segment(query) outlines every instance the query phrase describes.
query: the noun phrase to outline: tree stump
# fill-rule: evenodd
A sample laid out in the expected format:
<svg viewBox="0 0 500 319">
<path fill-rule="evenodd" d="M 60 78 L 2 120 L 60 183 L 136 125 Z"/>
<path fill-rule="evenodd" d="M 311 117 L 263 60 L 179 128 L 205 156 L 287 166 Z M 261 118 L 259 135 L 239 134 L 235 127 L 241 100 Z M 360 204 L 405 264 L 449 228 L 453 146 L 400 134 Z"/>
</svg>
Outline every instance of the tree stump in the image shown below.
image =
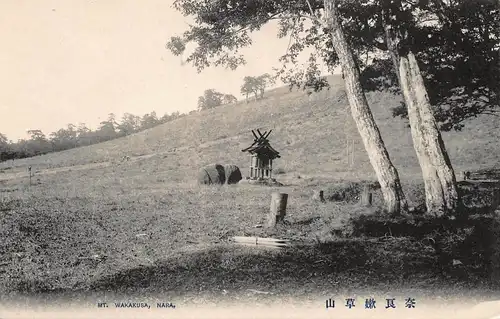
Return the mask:
<svg viewBox="0 0 500 319">
<path fill-rule="evenodd" d="M 370 191 L 370 187 L 367 185 L 365 185 L 362 192 L 361 197 L 361 203 L 363 206 L 367 206 L 367 207 L 372 205 L 372 194 Z"/>
<path fill-rule="evenodd" d="M 271 202 L 267 226 L 269 228 L 275 227 L 277 223 L 279 223 L 283 221 L 286 214 L 286 209 L 288 194 L 284 193 L 273 193 L 271 197 Z"/>
<path fill-rule="evenodd" d="M 324 195 L 324 194 L 323 190 L 314 190 L 313 193 L 312 199 L 316 201 L 318 201 L 325 202 Z"/>
</svg>

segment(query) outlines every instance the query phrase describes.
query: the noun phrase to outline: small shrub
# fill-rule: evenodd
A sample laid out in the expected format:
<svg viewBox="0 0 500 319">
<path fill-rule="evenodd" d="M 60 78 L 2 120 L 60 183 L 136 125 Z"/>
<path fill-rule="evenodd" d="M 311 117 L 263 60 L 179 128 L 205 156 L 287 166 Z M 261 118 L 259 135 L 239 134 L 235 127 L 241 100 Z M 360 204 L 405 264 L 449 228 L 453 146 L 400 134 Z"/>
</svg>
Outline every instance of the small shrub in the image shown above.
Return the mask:
<svg viewBox="0 0 500 319">
<path fill-rule="evenodd" d="M 372 189 L 375 190 L 380 188 L 378 182 L 365 181 L 357 182 L 352 182 L 340 182 L 336 184 L 332 185 L 328 187 L 326 193 L 326 197 L 331 201 L 342 201 L 351 203 L 353 202 L 357 202 L 364 187 L 367 185 Z"/>
<path fill-rule="evenodd" d="M 495 201 L 495 192 L 498 192 L 500 186 L 496 183 L 471 183 L 467 181 L 463 181 L 458 183 L 458 189 L 460 197 L 464 206 L 471 209 L 476 208 L 483 208 L 492 206 Z M 494 210 L 497 207 L 493 207 Z"/>
<path fill-rule="evenodd" d="M 383 237 L 398 238 L 410 238 L 426 249 L 433 250 L 437 261 L 435 270 L 446 277 L 458 279 L 476 280 L 480 281 L 488 278 L 492 264 L 492 257 L 495 253 L 496 240 L 495 235 L 500 227 L 500 220 L 496 217 L 484 212 L 479 214 L 469 215 L 463 215 L 458 218 L 452 219 L 445 217 L 436 217 L 428 215 L 410 215 L 392 216 L 381 211 L 377 211 L 369 214 L 359 214 L 344 221 L 338 234 L 347 237 L 379 238 Z M 456 261 L 460 261 L 459 266 L 455 265 Z"/>
</svg>

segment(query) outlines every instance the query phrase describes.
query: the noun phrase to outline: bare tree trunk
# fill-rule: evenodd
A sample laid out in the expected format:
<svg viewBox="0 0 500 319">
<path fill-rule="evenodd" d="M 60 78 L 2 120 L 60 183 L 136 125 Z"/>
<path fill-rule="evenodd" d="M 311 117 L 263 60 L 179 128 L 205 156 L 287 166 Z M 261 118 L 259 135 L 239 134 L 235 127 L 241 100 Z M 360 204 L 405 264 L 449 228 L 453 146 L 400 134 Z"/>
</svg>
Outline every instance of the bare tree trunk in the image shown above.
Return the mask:
<svg viewBox="0 0 500 319">
<path fill-rule="evenodd" d="M 339 57 L 344 77 L 347 95 L 351 109 L 352 115 L 362 139 L 372 165 L 378 178 L 386 205 L 389 212 L 393 213 L 406 212 L 408 208 L 407 202 L 402 189 L 398 173 L 390 159 L 379 130 L 376 124 L 368 104 L 360 82 L 360 76 L 358 67 L 354 59 L 354 56 L 344 35 L 339 20 L 335 0 L 324 0 L 325 17 L 327 25 L 330 29 L 334 49 Z"/>
<path fill-rule="evenodd" d="M 387 23 L 385 16 L 384 23 L 386 41 L 407 107 L 413 142 L 424 180 L 427 212 L 440 216 L 444 213 L 456 210 L 459 201 L 455 175 L 437 124 L 434 117 L 421 73 L 415 57 L 411 51 L 405 52 L 404 56 L 400 56 L 398 46 L 401 39 L 397 37 L 392 25 Z"/>
<path fill-rule="evenodd" d="M 425 184 L 426 200 L 426 204 L 428 212 L 438 215 L 449 212 L 455 211 L 458 205 L 458 194 L 455 174 L 453 169 L 438 127 L 433 114 L 425 86 L 414 53 L 410 52 L 405 56 L 400 58 L 399 70 L 402 91 L 408 108 L 408 112 L 413 140 L 423 174 Z"/>
</svg>

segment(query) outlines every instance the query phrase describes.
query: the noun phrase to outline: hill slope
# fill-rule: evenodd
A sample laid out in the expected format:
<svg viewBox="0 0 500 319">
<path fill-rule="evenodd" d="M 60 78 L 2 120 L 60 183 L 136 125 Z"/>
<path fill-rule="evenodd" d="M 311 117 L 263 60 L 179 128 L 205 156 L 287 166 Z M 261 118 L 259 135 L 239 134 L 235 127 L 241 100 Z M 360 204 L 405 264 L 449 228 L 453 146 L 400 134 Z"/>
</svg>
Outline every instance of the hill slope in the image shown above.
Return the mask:
<svg viewBox="0 0 500 319">
<path fill-rule="evenodd" d="M 331 90 L 308 96 L 303 92 L 290 91 L 285 87 L 268 92 L 264 99 L 248 103 L 242 102 L 196 113 L 133 135 L 99 144 L 17 161 L 12 172 L 24 170 L 24 166 L 33 165 L 39 170 L 84 165 L 94 163 L 119 162 L 125 154 L 140 160 L 148 160 L 139 168 L 131 162 L 127 167 L 129 174 L 153 173 L 170 181 L 193 181 L 199 167 L 212 162 L 233 163 L 241 167 L 245 175 L 249 157 L 240 151 L 254 140 L 250 129 L 273 130 L 269 141 L 283 156 L 275 164 L 286 172 L 309 176 L 339 177 L 346 178 L 363 176 L 368 177 L 374 176 L 361 140 L 352 120 L 341 77 L 335 76 L 330 78 Z M 500 147 L 496 142 L 500 136 L 495 117 L 481 117 L 470 121 L 462 132 L 444 133 L 444 139 L 456 171 L 495 164 Z M 390 109 L 399 103 L 401 97 L 379 92 L 366 94 L 392 159 L 403 179 L 420 177 L 419 167 L 412 145 L 410 131 L 404 121 L 392 118 Z M 355 151 L 354 164 L 349 164 L 346 148 L 348 141 L 353 142 Z M 1 163 L 3 168 L 9 163 Z"/>
</svg>

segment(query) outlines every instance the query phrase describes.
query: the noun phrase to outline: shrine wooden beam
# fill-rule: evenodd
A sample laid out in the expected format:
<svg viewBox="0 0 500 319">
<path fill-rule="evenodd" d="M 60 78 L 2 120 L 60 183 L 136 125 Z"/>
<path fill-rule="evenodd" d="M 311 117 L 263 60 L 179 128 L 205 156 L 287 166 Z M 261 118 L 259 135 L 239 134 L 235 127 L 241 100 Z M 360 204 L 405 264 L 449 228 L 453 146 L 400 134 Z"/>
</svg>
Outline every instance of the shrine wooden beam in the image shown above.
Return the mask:
<svg viewBox="0 0 500 319">
<path fill-rule="evenodd" d="M 272 131 L 272 128 L 267 134 L 267 136 L 266 134 L 264 138 L 267 139 L 268 137 Z"/>
<path fill-rule="evenodd" d="M 254 130 L 251 130 L 251 131 L 254 136 L 256 140 L 258 140 L 258 136 L 255 134 Z"/>
</svg>

